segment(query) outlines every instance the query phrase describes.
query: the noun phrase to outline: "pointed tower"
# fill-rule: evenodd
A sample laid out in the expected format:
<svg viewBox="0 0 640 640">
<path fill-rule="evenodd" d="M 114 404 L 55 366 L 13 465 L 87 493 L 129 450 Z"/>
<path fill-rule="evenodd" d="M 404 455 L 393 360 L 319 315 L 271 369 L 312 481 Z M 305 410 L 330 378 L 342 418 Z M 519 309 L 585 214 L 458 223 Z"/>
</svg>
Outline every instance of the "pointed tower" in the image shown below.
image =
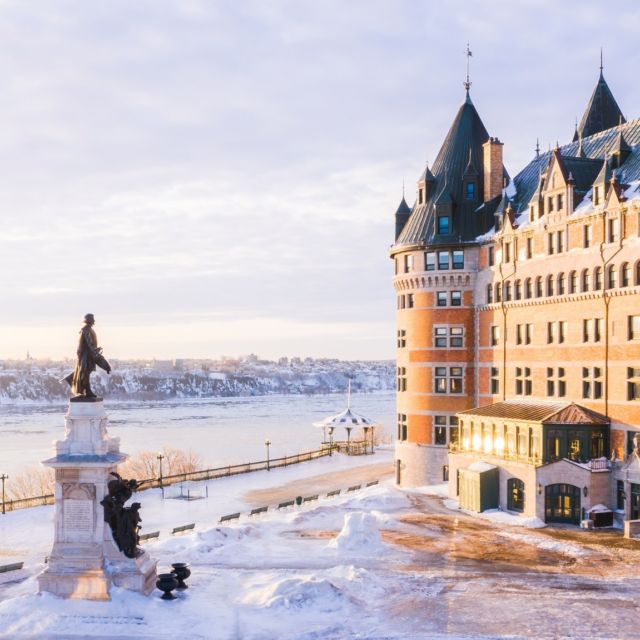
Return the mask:
<svg viewBox="0 0 640 640">
<path fill-rule="evenodd" d="M 402 230 L 408 219 L 411 213 L 411 210 L 406 202 L 405 198 L 403 193 L 402 199 L 397 209 L 395 215 L 395 238 L 397 238 Z"/>
<path fill-rule="evenodd" d="M 587 137 L 626 122 L 624 117 L 603 75 L 603 68 L 601 63 L 599 79 L 573 138 L 574 142 L 580 137 Z"/>
<path fill-rule="evenodd" d="M 397 402 L 398 430 L 396 448 L 396 481 L 404 487 L 444 482 L 448 473 L 448 446 L 456 444 L 458 437 L 456 413 L 475 406 L 476 380 L 474 360 L 475 312 L 473 297 L 480 252 L 478 238 L 493 226 L 493 214 L 500 201 L 506 174 L 502 161 L 502 143 L 489 135 L 469 95 L 467 79 L 465 98 L 457 113 L 432 166 L 426 169 L 418 181 L 416 205 L 398 235 L 390 253 L 395 263 L 394 287 L 397 293 Z"/>
</svg>

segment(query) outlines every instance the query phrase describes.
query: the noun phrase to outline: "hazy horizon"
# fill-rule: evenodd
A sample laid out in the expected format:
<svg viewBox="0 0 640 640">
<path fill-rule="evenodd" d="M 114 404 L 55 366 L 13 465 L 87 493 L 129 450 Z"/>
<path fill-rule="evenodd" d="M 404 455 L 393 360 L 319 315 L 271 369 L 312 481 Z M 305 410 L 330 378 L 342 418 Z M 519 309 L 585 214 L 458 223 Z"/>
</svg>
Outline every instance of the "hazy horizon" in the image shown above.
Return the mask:
<svg viewBox="0 0 640 640">
<path fill-rule="evenodd" d="M 187 0 L 93 3 L 70 1 L 38 5 L 13 1 L 0 3 L 0 131 L 0 208 L 3 222 L 0 232 L 0 358 L 73 357 L 84 313 L 95 313 L 99 340 L 110 358 L 217 358 L 221 354 L 257 353 L 266 358 L 300 355 L 346 359 L 393 359 L 395 352 L 395 306 L 389 250 L 404 179 L 409 203 L 426 160 L 433 160 L 464 97 L 465 47 L 471 43 L 471 96 L 490 134 L 503 140 L 506 168 L 513 177 L 533 156 L 537 137 L 542 148 L 570 139 L 597 82 L 602 45 L 605 77 L 628 120 L 635 118 L 640 89 L 632 74 L 640 58 L 634 39 L 640 30 L 640 13 L 630 0 L 617 3 L 615 12 L 597 2 L 555 3 L 549 0 L 425 3 L 409 1 L 244 2 Z"/>
</svg>

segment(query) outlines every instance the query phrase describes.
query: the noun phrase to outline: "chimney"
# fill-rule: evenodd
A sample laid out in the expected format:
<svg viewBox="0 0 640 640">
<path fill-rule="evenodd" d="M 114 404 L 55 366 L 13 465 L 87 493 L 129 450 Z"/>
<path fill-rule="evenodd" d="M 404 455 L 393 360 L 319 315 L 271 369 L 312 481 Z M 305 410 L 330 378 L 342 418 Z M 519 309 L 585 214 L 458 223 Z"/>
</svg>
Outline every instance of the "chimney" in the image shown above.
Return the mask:
<svg viewBox="0 0 640 640">
<path fill-rule="evenodd" d="M 503 185 L 503 143 L 496 138 L 491 137 L 483 144 L 483 161 L 484 183 L 484 203 L 502 194 Z"/>
</svg>

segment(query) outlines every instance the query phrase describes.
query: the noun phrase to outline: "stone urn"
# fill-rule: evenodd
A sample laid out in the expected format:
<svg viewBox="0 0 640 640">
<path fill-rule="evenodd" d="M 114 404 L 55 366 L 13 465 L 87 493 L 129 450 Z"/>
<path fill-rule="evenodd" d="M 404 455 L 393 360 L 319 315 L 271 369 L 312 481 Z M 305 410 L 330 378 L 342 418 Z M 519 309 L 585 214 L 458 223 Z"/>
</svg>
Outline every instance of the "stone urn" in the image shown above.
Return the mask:
<svg viewBox="0 0 640 640">
<path fill-rule="evenodd" d="M 178 581 L 178 585 L 176 588 L 180 590 L 187 589 L 188 587 L 184 581 L 191 575 L 191 571 L 188 567 L 187 563 L 174 563 L 171 565 L 173 568 L 173 573 L 176 577 Z"/>
<path fill-rule="evenodd" d="M 174 573 L 164 573 L 162 574 L 158 574 L 156 585 L 159 590 L 163 591 L 162 599 L 168 600 L 175 599 L 175 596 L 170 592 L 178 587 L 178 579 Z"/>
</svg>

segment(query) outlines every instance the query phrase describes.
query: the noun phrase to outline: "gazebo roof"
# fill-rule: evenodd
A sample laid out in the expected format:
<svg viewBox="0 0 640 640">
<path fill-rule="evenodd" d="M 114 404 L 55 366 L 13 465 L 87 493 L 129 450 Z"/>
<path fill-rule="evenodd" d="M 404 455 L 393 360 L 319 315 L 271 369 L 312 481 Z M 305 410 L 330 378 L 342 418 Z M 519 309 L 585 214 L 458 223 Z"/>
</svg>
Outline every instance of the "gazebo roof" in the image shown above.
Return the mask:
<svg viewBox="0 0 640 640">
<path fill-rule="evenodd" d="M 348 393 L 348 399 L 347 408 L 340 413 L 328 417 L 320 421 L 313 423 L 313 426 L 320 428 L 339 427 L 337 426 L 350 427 L 374 427 L 380 425 L 377 421 L 369 419 L 351 410 L 351 383 L 349 380 Z"/>
</svg>

